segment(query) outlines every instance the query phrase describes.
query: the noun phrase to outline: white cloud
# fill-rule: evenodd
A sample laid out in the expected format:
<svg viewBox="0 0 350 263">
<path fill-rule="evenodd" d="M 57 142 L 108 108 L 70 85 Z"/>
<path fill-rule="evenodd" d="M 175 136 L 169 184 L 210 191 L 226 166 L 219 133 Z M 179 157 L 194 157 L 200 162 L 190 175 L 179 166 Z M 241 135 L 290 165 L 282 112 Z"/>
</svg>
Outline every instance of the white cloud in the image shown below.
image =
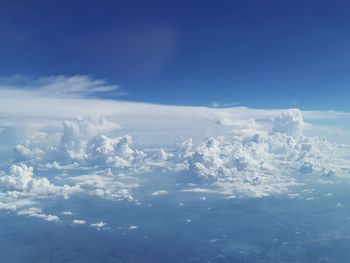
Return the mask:
<svg viewBox="0 0 350 263">
<path fill-rule="evenodd" d="M 273 132 L 282 133 L 293 136 L 295 135 L 299 135 L 301 134 L 304 127 L 304 123 L 301 111 L 297 109 L 290 109 L 284 111 L 273 120 Z"/>
<path fill-rule="evenodd" d="M 3 128 L 14 128 L 19 135 L 26 133 L 32 134 L 39 129 L 58 128 L 64 120 L 70 120 L 80 117 L 85 118 L 89 116 L 96 118 L 103 116 L 114 122 L 119 123 L 127 133 L 133 136 L 142 137 L 142 143 L 146 143 L 162 145 L 168 145 L 181 137 L 195 137 L 202 138 L 210 136 L 228 135 L 233 129 L 237 136 L 243 132 L 250 132 L 258 126 L 263 130 L 267 129 L 266 123 L 279 114 L 282 110 L 260 109 L 254 109 L 242 107 L 226 108 L 219 108 L 170 106 L 116 101 L 80 96 L 62 96 L 62 94 L 75 93 L 67 90 L 81 90 L 80 85 L 71 80 L 76 77 L 67 77 L 62 76 L 44 78 L 46 81 L 29 81 L 22 79 L 14 84 L 10 81 L 0 84 L 0 120 Z M 306 122 L 323 121 L 322 125 L 305 126 L 306 131 L 312 128 L 313 135 L 317 135 L 319 128 L 323 134 L 324 127 L 329 127 L 328 137 L 334 140 L 348 140 L 350 133 L 343 130 L 341 136 L 332 136 L 338 133 L 340 127 L 344 127 L 350 118 L 350 113 L 327 111 L 303 111 L 302 114 Z M 84 90 L 98 90 L 97 86 L 103 86 L 103 81 L 84 76 L 79 76 L 80 79 L 84 79 Z M 43 83 L 47 83 L 45 85 L 58 92 L 43 92 Z M 337 120 L 338 126 L 334 128 L 325 123 L 331 121 Z"/>
<path fill-rule="evenodd" d="M 250 136 L 217 137 L 195 144 L 191 141 L 186 142 L 185 147 L 180 148 L 179 157 L 188 164 L 187 168 L 190 174 L 214 183 L 214 185 L 222 189 L 217 192 L 259 197 L 288 191 L 289 188 L 297 183 L 295 175 L 299 174 L 310 175 L 317 175 L 321 177 L 341 177 L 348 176 L 350 169 L 350 165 L 346 160 L 346 154 L 348 146 L 332 144 L 323 139 L 301 136 L 303 121 L 299 112 L 295 110 L 281 112 L 274 120 L 273 133 L 267 134 L 258 132 L 254 135 Z"/>
<path fill-rule="evenodd" d="M 46 221 L 48 221 L 52 222 L 52 221 L 56 222 L 60 220 L 58 216 L 54 215 L 48 214 L 43 213 L 41 209 L 34 207 L 30 207 L 32 208 L 29 208 L 18 211 L 17 215 L 24 215 L 32 217 L 34 217 L 42 219 Z"/>
<path fill-rule="evenodd" d="M 271 120 L 269 125 L 258 125 L 256 121 L 249 118 L 246 122 L 222 115 L 231 118 L 225 122 L 225 126 L 243 131 L 226 136 L 211 137 L 202 141 L 198 138 L 185 140 L 177 149 L 173 149 L 173 153 L 166 152 L 162 149 L 141 151 L 132 148 L 132 137 L 128 135 L 120 136 L 108 136 L 104 134 L 113 133 L 119 126 L 104 119 L 79 119 L 72 121 L 65 121 L 62 132 L 55 132 L 56 136 L 44 135 L 36 136 L 32 143 L 27 139 L 24 146 L 32 154 L 28 155 L 29 161 L 47 168 L 66 169 L 73 163 L 78 162 L 81 167 L 110 167 L 117 171 L 124 171 L 128 174 L 141 173 L 152 169 L 176 172 L 186 170 L 195 177 L 204 179 L 221 188 L 221 192 L 230 195 L 234 194 L 259 197 L 288 191 L 291 186 L 296 185 L 295 177 L 290 174 L 299 173 L 326 176 L 345 176 L 350 169 L 343 154 L 350 147 L 331 144 L 326 140 L 302 135 L 304 124 L 301 111 L 294 109 L 282 111 Z M 121 175 L 114 176 L 110 168 L 108 174 L 94 174 L 69 177 L 69 180 L 73 181 L 84 187 L 90 195 L 111 200 L 135 200 L 130 191 L 139 185 L 128 178 L 126 182 Z M 27 180 L 33 180 L 26 172 L 23 176 L 1 177 L 3 186 L 9 185 L 16 190 L 25 190 L 28 184 Z M 30 185 L 35 187 L 28 192 L 33 192 L 45 189 L 48 193 L 59 192 L 63 188 L 54 186 L 45 178 L 37 178 Z M 57 139 L 51 139 L 52 145 L 47 145 L 46 140 L 53 137 Z M 147 156 L 146 151 L 157 153 Z M 165 194 L 162 192 L 156 192 L 151 195 Z M 64 186 L 68 192 L 70 187 Z M 213 119 L 214 123 L 218 120 Z"/>
<path fill-rule="evenodd" d="M 62 214 L 65 215 L 69 215 L 69 216 L 74 214 L 70 211 L 63 211 Z"/>
<path fill-rule="evenodd" d="M 87 223 L 85 222 L 87 221 L 83 220 L 74 219 L 72 223 L 72 224 L 77 225 L 82 225 Z"/>
<path fill-rule="evenodd" d="M 144 152 L 132 149 L 132 138 L 128 135 L 117 137 L 109 137 L 104 134 L 109 134 L 119 128 L 117 124 L 110 122 L 103 118 L 98 119 L 89 118 L 85 119 L 77 119 L 73 121 L 63 121 L 63 131 L 54 134 L 59 137 L 54 140 L 47 140 L 49 135 L 42 136 L 42 140 L 32 140 L 28 139 L 15 147 L 15 152 L 18 160 L 30 161 L 37 164 L 41 162 L 45 163 L 46 168 L 53 168 L 58 169 L 67 168 L 76 162 L 76 163 L 93 165 L 108 166 L 120 168 L 125 168 L 130 167 L 135 163 L 141 162 L 147 156 Z M 52 142 L 52 144 L 47 143 Z"/>
<path fill-rule="evenodd" d="M 139 186 L 137 179 L 132 176 L 127 176 L 116 174 L 117 175 L 101 174 L 92 174 L 88 175 L 84 175 L 68 177 L 67 180 L 72 181 L 79 184 L 89 194 L 97 197 L 114 201 L 125 200 L 130 201 L 134 201 L 134 198 L 131 193 L 131 190 Z"/>
<path fill-rule="evenodd" d="M 33 177 L 33 168 L 24 164 L 19 164 L 17 165 L 13 165 L 10 167 L 10 171 L 9 175 L 4 174 L 0 175 L 0 187 L 3 191 L 10 192 L 18 192 L 19 195 L 31 195 L 35 197 L 46 196 L 51 195 L 62 196 L 68 199 L 70 194 L 75 193 L 81 191 L 80 187 L 79 185 L 69 186 L 70 185 L 57 186 L 51 183 L 46 177 L 42 177 L 38 178 Z"/>
<path fill-rule="evenodd" d="M 224 194 L 230 197 L 259 197 L 282 193 L 298 195 L 290 192 L 291 188 L 301 182 L 300 178 L 341 178 L 348 178 L 350 173 L 349 153 L 350 145 L 332 143 L 328 140 L 317 138 L 318 134 L 325 134 L 334 141 L 343 141 L 350 133 L 345 131 L 346 125 L 340 126 L 336 124 L 350 119 L 350 113 L 270 109 L 260 110 L 241 107 L 218 109 L 203 107 L 183 107 L 114 101 L 91 98 L 98 93 L 114 91 L 118 89 L 101 81 L 82 76 L 68 77 L 61 76 L 42 79 L 23 84 L 26 80 L 0 85 L 0 116 L 1 128 L 6 130 L 0 134 L 12 132 L 18 135 L 21 141 L 15 148 L 14 162 L 23 162 L 12 165 L 9 173 L 0 172 L 0 209 L 16 211 L 21 214 L 56 221 L 56 216 L 46 214 L 32 207 L 46 198 L 61 196 L 68 198 L 71 194 L 81 192 L 87 195 L 114 201 L 126 200 L 138 203 L 136 189 L 148 180 L 152 180 L 153 189 L 164 189 L 161 181 L 145 174 L 152 172 L 163 177 L 173 173 L 184 180 L 197 183 L 176 193 L 191 192 L 213 194 Z M 150 194 L 164 198 L 168 191 L 160 190 Z M 106 222 L 90 224 L 98 229 L 106 228 Z M 55 177 L 42 176 L 48 169 Z M 73 224 L 78 224 L 85 220 L 74 219 Z M 325 121 L 337 121 L 329 126 Z M 8 139 L 1 137 L 0 144 Z"/>
<path fill-rule="evenodd" d="M 164 190 L 158 190 L 160 191 L 156 191 L 151 194 L 153 196 L 159 196 L 168 194 L 168 191 Z"/>
<path fill-rule="evenodd" d="M 35 204 L 36 202 L 32 200 L 29 198 L 23 198 L 19 199 L 18 194 L 13 192 L 7 192 L 3 193 L 0 193 L 0 210 L 5 209 L 3 210 L 15 211 L 22 208 L 30 206 Z"/>
<path fill-rule="evenodd" d="M 58 146 L 58 150 L 60 157 L 64 157 L 69 159 L 82 160 L 86 159 L 86 150 L 88 142 L 96 136 L 102 133 L 108 133 L 120 127 L 118 125 L 110 122 L 104 119 L 88 119 L 77 119 L 74 121 L 63 121 L 63 130 L 59 145 Z"/>
<path fill-rule="evenodd" d="M 104 135 L 102 135 L 95 138 L 89 143 L 89 147 L 87 153 L 87 161 L 94 163 L 99 164 L 107 165 L 119 168 L 123 168 L 132 166 L 136 162 L 142 161 L 147 155 L 141 151 L 131 149 L 132 139 L 129 135 L 118 137 L 110 138 Z"/>
<path fill-rule="evenodd" d="M 98 229 L 96 230 L 99 230 L 105 228 L 106 228 L 107 225 L 108 224 L 102 221 L 101 221 L 97 223 L 93 223 L 89 225 Z"/>
<path fill-rule="evenodd" d="M 61 76 L 54 76 L 44 77 L 36 79 L 30 79 L 23 76 L 18 76 L 18 75 L 11 78 L 0 78 L 0 84 L 7 89 L 12 89 L 19 90 L 23 89 L 30 90 L 37 95 L 44 96 L 67 97 L 76 97 L 98 95 L 98 93 L 113 92 L 114 95 L 122 95 L 119 86 L 115 85 L 110 85 L 104 80 L 93 79 L 92 77 L 84 75 L 76 75 L 68 77 L 60 75 Z"/>
<path fill-rule="evenodd" d="M 3 172 L 0 172 L 0 188 L 1 192 L 0 197 L 0 209 L 3 209 L 15 211 L 33 205 L 43 198 L 56 197 L 62 197 L 67 200 L 71 194 L 81 192 L 82 190 L 79 185 L 70 186 L 66 184 L 62 185 L 54 185 L 45 177 L 34 177 L 33 168 L 24 164 L 17 164 L 10 167 L 9 175 Z M 48 221 L 56 221 L 56 216 L 53 217 L 39 212 L 32 215 L 33 216 L 43 218 Z M 21 214 L 26 212 L 35 211 L 32 209 L 30 210 L 22 210 Z"/>
<path fill-rule="evenodd" d="M 206 193 L 211 194 L 209 193 L 215 194 L 219 194 L 220 192 L 221 191 L 210 189 L 204 188 L 200 188 L 196 187 L 198 188 L 189 188 L 180 190 L 180 192 L 185 192 L 202 193 Z M 181 203 L 180 203 L 180 204 L 184 205 Z"/>
</svg>

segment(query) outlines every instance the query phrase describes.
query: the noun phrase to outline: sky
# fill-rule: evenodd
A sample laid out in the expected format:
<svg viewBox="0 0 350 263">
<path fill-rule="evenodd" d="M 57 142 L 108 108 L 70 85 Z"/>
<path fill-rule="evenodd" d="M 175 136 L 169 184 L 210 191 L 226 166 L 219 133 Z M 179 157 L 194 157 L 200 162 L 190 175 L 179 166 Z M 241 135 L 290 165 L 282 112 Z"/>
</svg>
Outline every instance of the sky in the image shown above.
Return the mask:
<svg viewBox="0 0 350 263">
<path fill-rule="evenodd" d="M 350 111 L 348 82 L 350 35 L 349 1 L 298 0 L 162 1 L 81 1 L 29 1 L 3 0 L 0 4 L 0 262 L 147 262 L 265 262 L 349 262 L 350 228 L 349 192 L 350 178 Z"/>
<path fill-rule="evenodd" d="M 49 76 L 63 76 L 88 75 L 119 87 L 117 92 L 109 92 L 98 95 L 103 98 L 162 104 L 223 107 L 230 106 L 244 106 L 258 108 L 298 108 L 306 110 L 326 110 L 349 111 L 348 99 L 350 94 L 348 73 L 350 68 L 350 19 L 348 12 L 350 5 L 349 1 L 288 1 L 132 1 L 30 1 L 19 1 L 13 0 L 0 2 L 0 76 L 7 77 L 18 75 L 34 79 Z"/>
</svg>

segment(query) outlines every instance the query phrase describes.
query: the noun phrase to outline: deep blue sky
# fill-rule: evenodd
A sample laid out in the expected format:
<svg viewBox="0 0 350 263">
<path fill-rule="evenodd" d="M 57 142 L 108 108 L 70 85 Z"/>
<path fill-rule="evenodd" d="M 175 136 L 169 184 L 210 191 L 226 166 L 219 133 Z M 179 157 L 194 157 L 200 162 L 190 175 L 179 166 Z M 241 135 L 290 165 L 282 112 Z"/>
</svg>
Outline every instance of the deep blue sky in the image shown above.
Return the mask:
<svg viewBox="0 0 350 263">
<path fill-rule="evenodd" d="M 350 1 L 295 0 L 285 1 L 251 1 L 247 0 L 213 1 L 200 0 L 196 1 L 124 1 L 21 1 L 9 0 L 0 2 L 0 75 L 5 76 L 20 74 L 36 77 L 60 74 L 87 74 L 106 79 L 111 83 L 118 84 L 129 94 L 121 98 L 127 100 L 186 105 L 209 105 L 214 101 L 252 107 L 299 107 L 305 109 L 333 109 L 350 111 Z"/>
</svg>

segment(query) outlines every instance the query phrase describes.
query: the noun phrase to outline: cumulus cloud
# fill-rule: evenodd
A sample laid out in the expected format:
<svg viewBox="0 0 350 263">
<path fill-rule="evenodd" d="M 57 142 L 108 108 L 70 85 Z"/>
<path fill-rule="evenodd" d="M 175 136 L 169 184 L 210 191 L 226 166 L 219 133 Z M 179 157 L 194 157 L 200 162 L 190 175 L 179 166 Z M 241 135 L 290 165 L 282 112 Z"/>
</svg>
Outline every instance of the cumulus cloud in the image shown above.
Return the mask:
<svg viewBox="0 0 350 263">
<path fill-rule="evenodd" d="M 69 216 L 74 214 L 70 211 L 63 211 L 62 214 L 64 215 L 68 215 Z"/>
<path fill-rule="evenodd" d="M 85 222 L 87 221 L 83 220 L 74 219 L 72 223 L 72 224 L 77 225 L 83 225 L 87 223 Z"/>
<path fill-rule="evenodd" d="M 19 209 L 22 209 L 37 203 L 40 199 L 54 197 L 62 197 L 67 200 L 71 194 L 81 192 L 82 190 L 78 184 L 71 186 L 66 184 L 62 185 L 57 185 L 53 184 L 45 177 L 36 177 L 33 173 L 33 168 L 24 164 L 18 164 L 16 165 L 12 165 L 8 174 L 0 171 L 0 188 L 1 192 L 0 197 L 0 209 L 15 211 Z M 58 221 L 58 216 L 46 215 L 35 208 L 27 210 L 22 210 L 18 213 L 22 215 L 26 214 L 33 217 L 42 218 L 48 221 Z"/>
<path fill-rule="evenodd" d="M 291 136 L 295 135 L 299 135 L 301 134 L 304 127 L 304 123 L 302 114 L 300 110 L 296 109 L 288 109 L 290 110 L 285 110 L 273 120 L 273 132 L 286 134 Z"/>
<path fill-rule="evenodd" d="M 18 211 L 17 215 L 26 215 L 26 216 L 39 218 L 45 220 L 45 221 L 56 222 L 60 220 L 58 216 L 54 215 L 48 214 L 43 213 L 41 209 L 34 207 L 30 207 L 32 208 L 29 208 Z"/>
<path fill-rule="evenodd" d="M 10 192 L 14 192 L 20 195 L 46 196 L 50 195 L 63 196 L 64 198 L 68 198 L 70 194 L 78 192 L 81 190 L 79 185 L 70 186 L 68 185 L 58 186 L 53 184 L 45 177 L 35 178 L 33 172 L 33 167 L 28 166 L 24 164 L 20 164 L 16 165 L 11 165 L 9 175 L 3 174 L 0 177 L 0 186 L 3 191 Z"/>
<path fill-rule="evenodd" d="M 228 198 L 243 197 L 260 197 L 283 193 L 290 197 L 302 196 L 294 192 L 293 187 L 307 179 L 313 182 L 317 180 L 337 180 L 349 178 L 350 170 L 350 145 L 332 143 L 328 140 L 315 137 L 326 128 L 331 140 L 343 140 L 346 136 L 336 127 L 314 125 L 311 121 L 330 120 L 345 123 L 350 117 L 349 113 L 329 112 L 309 112 L 296 109 L 280 110 L 261 110 L 241 107 L 220 109 L 201 107 L 184 107 L 102 100 L 95 97 L 98 93 L 118 91 L 118 87 L 109 85 L 105 82 L 82 76 L 66 77 L 61 76 L 32 81 L 24 85 L 9 83 L 0 85 L 0 101 L 1 141 L 8 143 L 6 138 L 18 133 L 22 141 L 15 146 L 15 158 L 8 163 L 9 171 L 0 172 L 0 209 L 15 211 L 19 214 L 49 221 L 58 221 L 60 217 L 43 212 L 38 206 L 48 198 L 68 197 L 74 193 L 82 193 L 81 197 L 98 198 L 114 201 L 130 201 L 141 205 L 139 198 L 151 198 L 139 193 L 143 186 L 152 185 L 152 191 L 147 193 L 158 198 L 168 198 L 167 193 L 177 194 L 196 193 L 204 200 L 203 195 L 224 194 Z M 99 222 L 89 225 L 98 229 L 108 229 L 106 222 Z M 73 225 L 86 224 L 91 220 L 74 219 L 69 221 Z M 175 176 L 168 180 L 175 184 L 162 184 L 166 176 Z M 61 214 L 69 217 L 72 212 L 66 211 Z M 22 130 L 29 131 L 23 136 Z M 136 229 L 137 225 L 129 228 Z"/>
<path fill-rule="evenodd" d="M 89 118 L 85 119 L 78 119 L 71 121 L 64 121 L 62 131 L 55 135 L 60 137 L 55 140 L 51 140 L 52 144 L 48 145 L 49 140 L 45 139 L 49 136 L 44 136 L 43 140 L 26 140 L 15 147 L 15 152 L 18 160 L 31 161 L 36 163 L 45 162 L 47 168 L 53 168 L 57 169 L 66 168 L 70 168 L 66 165 L 75 166 L 74 163 L 93 165 L 108 166 L 120 168 L 125 168 L 130 167 L 136 163 L 140 163 L 147 155 L 143 152 L 138 150 L 132 149 L 132 138 L 128 135 L 117 137 L 114 136 L 110 137 L 106 135 L 111 133 L 120 127 L 117 124 L 110 122 L 103 118 L 98 119 Z"/>
<path fill-rule="evenodd" d="M 95 138 L 89 143 L 89 147 L 87 153 L 87 161 L 98 164 L 101 164 L 121 168 L 130 167 L 134 163 L 140 162 L 147 156 L 144 152 L 137 150 L 131 149 L 132 141 L 132 137 L 128 135 L 119 137 L 112 137 L 112 138 L 102 135 Z"/>
<path fill-rule="evenodd" d="M 109 133 L 120 127 L 118 125 L 107 121 L 106 119 L 90 119 L 77 119 L 74 121 L 63 121 L 63 130 L 59 145 L 57 147 L 58 153 L 60 157 L 76 160 L 82 160 L 86 159 L 87 146 L 90 140 L 94 139 L 97 135 L 105 133 Z"/>
<path fill-rule="evenodd" d="M 241 120 L 235 125 L 236 120 L 231 118 L 224 125 L 244 132 L 236 132 L 228 136 L 210 137 L 203 141 L 196 139 L 187 139 L 171 152 L 167 152 L 162 148 L 155 150 L 137 150 L 132 147 L 132 137 L 128 135 L 120 136 L 106 135 L 114 132 L 119 126 L 104 119 L 82 119 L 64 122 L 63 130 L 52 145 L 43 147 L 38 143 L 33 143 L 34 149 L 25 145 L 31 153 L 38 152 L 39 157 L 29 156 L 39 165 L 40 156 L 45 156 L 41 161 L 46 168 L 55 169 L 67 168 L 75 163 L 83 167 L 111 167 L 104 173 L 68 177 L 88 190 L 90 195 L 111 200 L 135 200 L 130 191 L 135 188 L 135 181 L 129 180 L 124 180 L 120 174 L 113 175 L 111 168 L 117 171 L 124 171 L 128 174 L 155 169 L 175 172 L 186 170 L 195 178 L 200 178 L 221 188 L 221 192 L 229 194 L 236 193 L 251 196 L 263 196 L 284 192 L 297 183 L 294 174 L 298 173 L 325 176 L 344 176 L 349 170 L 349 166 L 343 161 L 347 146 L 342 146 L 330 143 L 325 139 L 303 136 L 304 123 L 301 111 L 294 109 L 282 111 L 270 121 L 270 133 L 267 125 L 262 126 L 257 124 L 255 120 L 248 119 L 246 124 Z M 151 195 L 159 195 L 163 192 L 155 192 Z M 45 139 L 50 136 L 40 136 Z"/>
<path fill-rule="evenodd" d="M 303 120 L 300 113 L 296 110 L 288 110 L 283 112 L 274 119 L 272 133 L 268 134 L 262 134 L 257 131 L 255 135 L 249 136 L 213 137 L 196 144 L 191 140 L 185 142 L 178 155 L 182 160 L 188 164 L 187 168 L 190 174 L 219 186 L 222 192 L 243 194 L 250 196 L 264 196 L 276 193 L 284 192 L 297 183 L 295 174 L 312 175 L 317 175 L 321 177 L 339 177 L 346 176 L 350 171 L 350 165 L 345 160 L 347 146 L 332 144 L 324 139 L 302 136 Z"/>
<path fill-rule="evenodd" d="M 261 137 L 254 137 L 249 141 L 245 141 L 238 137 L 233 137 L 228 139 L 221 137 L 217 138 L 210 138 L 206 141 L 192 146 L 192 148 L 187 154 L 186 160 L 188 163 L 188 169 L 190 174 L 211 182 L 222 188 L 228 193 L 232 193 L 236 192 L 250 196 L 262 196 L 285 191 L 287 187 L 294 184 L 293 179 L 278 173 L 272 161 L 272 157 L 266 148 L 268 146 L 259 141 Z"/>
<path fill-rule="evenodd" d="M 98 230 L 100 230 L 106 228 L 107 225 L 108 224 L 102 221 L 101 221 L 97 223 L 93 223 L 89 225 L 93 227 L 94 227 Z"/>
</svg>

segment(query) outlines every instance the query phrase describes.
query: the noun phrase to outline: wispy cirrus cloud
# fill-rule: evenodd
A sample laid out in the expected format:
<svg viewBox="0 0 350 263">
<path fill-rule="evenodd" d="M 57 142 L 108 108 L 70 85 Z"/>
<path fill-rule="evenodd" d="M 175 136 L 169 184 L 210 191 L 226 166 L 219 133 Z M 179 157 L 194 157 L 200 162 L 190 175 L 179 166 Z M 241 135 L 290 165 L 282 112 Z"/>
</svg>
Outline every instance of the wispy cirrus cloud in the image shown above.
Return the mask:
<svg viewBox="0 0 350 263">
<path fill-rule="evenodd" d="M 97 97 L 104 93 L 108 93 L 119 96 L 127 94 L 121 90 L 119 85 L 108 84 L 106 80 L 102 79 L 96 79 L 91 76 L 85 75 L 80 75 L 66 76 L 62 75 L 41 77 L 36 79 L 30 78 L 20 75 L 16 75 L 9 77 L 0 77 L 0 86 L 2 90 L 11 89 L 9 90 L 29 91 L 38 96 L 43 96 L 67 98 L 92 97 Z"/>
</svg>

